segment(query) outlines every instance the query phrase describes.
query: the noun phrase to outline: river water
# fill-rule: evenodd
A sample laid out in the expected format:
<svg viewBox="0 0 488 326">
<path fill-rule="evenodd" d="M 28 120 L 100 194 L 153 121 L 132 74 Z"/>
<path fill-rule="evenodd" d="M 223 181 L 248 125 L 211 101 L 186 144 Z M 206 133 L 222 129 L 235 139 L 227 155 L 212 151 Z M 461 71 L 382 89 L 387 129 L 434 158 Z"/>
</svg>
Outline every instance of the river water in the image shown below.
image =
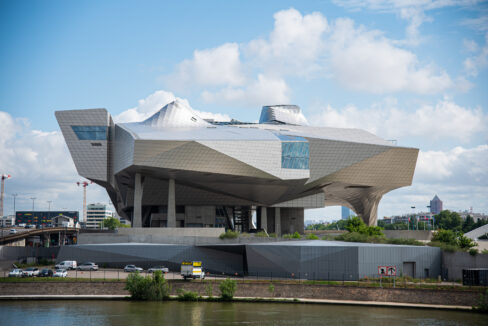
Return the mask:
<svg viewBox="0 0 488 326">
<path fill-rule="evenodd" d="M 99 325 L 130 326 L 139 325 L 156 326 L 189 325 L 193 326 L 208 325 L 295 325 L 299 326 L 326 325 L 386 325 L 390 326 L 415 325 L 488 325 L 488 316 L 471 312 L 373 307 L 310 304 L 248 303 L 168 302 L 93 301 L 0 301 L 0 325 L 33 325 L 37 326 L 46 325 L 61 326 L 76 325 L 84 326 Z"/>
</svg>

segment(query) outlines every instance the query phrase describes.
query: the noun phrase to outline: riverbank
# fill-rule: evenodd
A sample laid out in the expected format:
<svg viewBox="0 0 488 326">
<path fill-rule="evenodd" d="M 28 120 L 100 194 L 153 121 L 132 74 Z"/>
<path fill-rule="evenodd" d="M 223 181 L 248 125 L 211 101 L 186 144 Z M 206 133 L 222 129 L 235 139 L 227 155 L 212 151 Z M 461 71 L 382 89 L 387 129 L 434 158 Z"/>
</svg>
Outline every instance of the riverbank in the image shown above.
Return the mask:
<svg viewBox="0 0 488 326">
<path fill-rule="evenodd" d="M 376 305 L 388 305 L 393 304 L 462 307 L 471 307 L 478 304 L 479 296 L 483 289 L 429 289 L 381 288 L 343 286 L 337 285 L 270 282 L 248 282 L 238 282 L 235 297 L 240 298 L 265 298 L 269 300 L 291 300 L 295 299 L 302 300 L 320 300 L 324 303 L 341 302 L 360 302 L 367 304 L 372 302 Z M 72 282 L 59 281 L 55 282 L 22 282 L 0 282 L 0 295 L 4 298 L 10 298 L 26 296 L 49 296 L 54 298 L 58 296 L 83 296 L 87 298 L 91 296 L 128 296 L 124 281 Z M 219 286 L 220 280 L 187 282 L 181 281 L 170 281 L 171 294 L 176 295 L 182 290 L 194 292 L 203 297 L 211 296 L 216 297 L 220 296 Z"/>
<path fill-rule="evenodd" d="M 471 306 L 440 305 L 434 304 L 424 304 L 402 303 L 388 302 L 366 301 L 342 300 L 314 299 L 304 299 L 277 298 L 267 297 L 263 298 L 249 297 L 234 297 L 232 301 L 235 302 L 242 302 L 255 303 L 259 302 L 264 303 L 283 303 L 306 304 L 324 304 L 343 305 L 368 306 L 402 308 L 429 309 L 462 310 L 468 311 L 473 309 Z M 0 295 L 0 301 L 17 300 L 23 301 L 28 300 L 38 301 L 41 300 L 124 300 L 130 300 L 130 297 L 126 295 Z M 215 298 L 204 296 L 198 300 L 204 302 L 214 302 Z M 180 299 L 175 295 L 171 295 L 169 299 L 177 301 Z"/>
</svg>

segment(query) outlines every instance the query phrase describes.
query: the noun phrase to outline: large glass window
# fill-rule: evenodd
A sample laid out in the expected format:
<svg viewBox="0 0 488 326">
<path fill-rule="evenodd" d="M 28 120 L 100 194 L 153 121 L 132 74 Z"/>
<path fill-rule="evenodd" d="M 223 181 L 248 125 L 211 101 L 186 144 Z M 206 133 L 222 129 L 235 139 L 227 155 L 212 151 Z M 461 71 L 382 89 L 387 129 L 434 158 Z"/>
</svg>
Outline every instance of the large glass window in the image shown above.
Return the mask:
<svg viewBox="0 0 488 326">
<path fill-rule="evenodd" d="M 282 168 L 293 169 L 309 169 L 309 142 L 296 141 L 298 142 L 282 142 L 282 159 L 281 163 Z"/>
<path fill-rule="evenodd" d="M 107 127 L 105 126 L 72 126 L 73 131 L 75 132 L 79 140 L 106 140 L 107 138 Z"/>
</svg>

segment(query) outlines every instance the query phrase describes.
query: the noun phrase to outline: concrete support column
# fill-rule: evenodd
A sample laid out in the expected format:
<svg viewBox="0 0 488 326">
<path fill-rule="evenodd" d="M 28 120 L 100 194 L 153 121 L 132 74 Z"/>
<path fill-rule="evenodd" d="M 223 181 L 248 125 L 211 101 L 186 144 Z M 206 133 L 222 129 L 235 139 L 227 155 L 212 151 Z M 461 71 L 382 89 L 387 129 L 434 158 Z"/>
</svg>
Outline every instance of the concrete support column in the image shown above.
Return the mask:
<svg viewBox="0 0 488 326">
<path fill-rule="evenodd" d="M 176 217 L 175 196 L 175 180 L 173 179 L 169 179 L 168 194 L 167 216 L 167 227 L 176 227 Z"/>
<path fill-rule="evenodd" d="M 267 222 L 267 207 L 262 206 L 260 207 L 261 213 L 261 228 L 267 232 L 268 225 Z"/>
<path fill-rule="evenodd" d="M 140 173 L 136 173 L 135 178 L 134 199 L 132 223 L 132 227 L 142 227 L 142 208 L 143 186 L 143 179 Z"/>
<path fill-rule="evenodd" d="M 281 216 L 280 207 L 275 207 L 275 232 L 277 236 L 281 236 Z"/>
</svg>

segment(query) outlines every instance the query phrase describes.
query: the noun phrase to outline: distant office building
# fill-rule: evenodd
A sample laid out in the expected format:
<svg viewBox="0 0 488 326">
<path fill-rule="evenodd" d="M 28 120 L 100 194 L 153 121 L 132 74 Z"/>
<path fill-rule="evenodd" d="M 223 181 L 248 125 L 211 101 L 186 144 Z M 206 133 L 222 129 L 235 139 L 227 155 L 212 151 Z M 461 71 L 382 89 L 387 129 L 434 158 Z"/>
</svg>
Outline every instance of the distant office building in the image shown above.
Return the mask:
<svg viewBox="0 0 488 326">
<path fill-rule="evenodd" d="M 9 227 L 15 225 L 15 217 L 14 215 L 10 215 L 8 216 L 4 216 L 0 218 L 0 226 L 3 227 Z"/>
<path fill-rule="evenodd" d="M 108 209 L 108 205 L 99 203 L 95 204 L 91 204 L 87 205 L 87 215 L 86 228 L 100 228 L 100 223 L 106 218 L 113 217 L 113 213 L 112 211 Z"/>
<path fill-rule="evenodd" d="M 75 224 L 79 221 L 79 211 L 17 211 L 15 217 L 15 225 L 24 224 L 29 224 L 38 226 L 39 225 L 45 225 L 52 224 L 53 218 L 57 216 L 62 215 L 73 218 Z"/>
<path fill-rule="evenodd" d="M 443 203 L 436 194 L 435 196 L 430 202 L 430 212 L 434 214 L 439 214 L 443 209 Z"/>
<path fill-rule="evenodd" d="M 351 209 L 347 208 L 349 207 L 342 206 L 341 214 L 342 220 L 347 219 L 354 215 L 354 214 Z"/>
</svg>

